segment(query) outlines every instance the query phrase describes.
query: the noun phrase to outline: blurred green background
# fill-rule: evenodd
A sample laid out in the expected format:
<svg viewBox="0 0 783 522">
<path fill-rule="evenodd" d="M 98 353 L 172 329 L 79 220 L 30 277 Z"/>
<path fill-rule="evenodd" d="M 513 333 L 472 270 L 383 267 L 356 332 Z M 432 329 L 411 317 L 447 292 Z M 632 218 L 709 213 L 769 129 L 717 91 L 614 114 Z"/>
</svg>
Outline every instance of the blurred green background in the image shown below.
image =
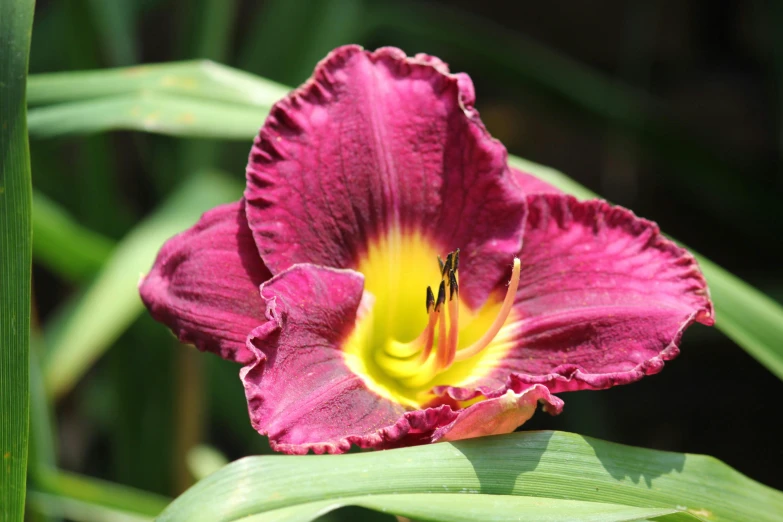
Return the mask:
<svg viewBox="0 0 783 522">
<path fill-rule="evenodd" d="M 31 74 L 204 58 L 214 60 L 294 87 L 307 78 L 318 60 L 338 44 L 357 43 L 369 48 L 390 45 L 440 56 L 456 71 L 469 72 L 477 88 L 477 106 L 487 127 L 512 153 L 558 169 L 616 203 L 657 222 L 666 231 L 780 301 L 783 291 L 779 252 L 783 227 L 780 211 L 783 178 L 783 3 L 770 1 L 688 0 L 605 0 L 590 2 L 295 0 L 37 0 L 30 65 Z M 61 468 L 172 496 L 224 460 L 269 451 L 266 442 L 250 427 L 237 366 L 177 344 L 167 329 L 139 311 L 139 301 L 113 303 L 112 277 L 156 249 L 164 238 L 195 222 L 201 210 L 239 197 L 250 140 L 186 139 L 126 131 L 79 136 L 50 136 L 36 130 L 36 99 L 31 78 L 30 121 L 33 182 L 37 191 L 34 282 L 36 336 L 33 370 L 33 467 L 57 462 Z M 685 335 L 681 355 L 661 373 L 630 386 L 605 391 L 568 394 L 563 415 L 552 418 L 540 412 L 524 429 L 560 429 L 645 447 L 710 454 L 765 484 L 782 489 L 783 452 L 777 427 L 783 383 L 718 331 L 696 325 Z M 95 286 L 99 268 L 106 277 Z M 33 492 L 31 502 L 46 505 Z M 78 127 L 79 111 L 69 116 Z"/>
</svg>

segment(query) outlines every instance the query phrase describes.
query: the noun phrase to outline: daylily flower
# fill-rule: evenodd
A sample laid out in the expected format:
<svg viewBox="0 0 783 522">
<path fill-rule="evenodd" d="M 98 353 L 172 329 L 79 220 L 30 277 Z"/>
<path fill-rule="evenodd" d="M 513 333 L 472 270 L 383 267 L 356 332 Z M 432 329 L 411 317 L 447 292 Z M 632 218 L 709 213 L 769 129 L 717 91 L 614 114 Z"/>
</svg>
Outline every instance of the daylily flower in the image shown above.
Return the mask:
<svg viewBox="0 0 783 522">
<path fill-rule="evenodd" d="M 141 296 L 155 318 L 167 324 L 181 340 L 244 365 L 241 371 L 253 427 L 269 437 L 272 448 L 289 453 L 342 453 L 352 446 L 382 448 L 510 432 L 525 422 L 540 404 L 551 414 L 562 411 L 558 392 L 603 389 L 659 372 L 677 353 L 683 330 L 694 321 L 712 325 L 713 313 L 705 281 L 692 256 L 661 235 L 656 225 L 600 200 L 579 202 L 525 173 L 509 168 L 505 148 L 488 134 L 474 108 L 474 87 L 466 74 L 450 74 L 445 63 L 426 54 L 407 58 L 399 49 L 383 48 L 371 53 L 352 45 L 335 50 L 318 65 L 311 79 L 274 106 L 251 150 L 243 200 L 208 211 L 193 228 L 171 239 L 162 249 L 149 275 L 140 283 Z"/>
</svg>

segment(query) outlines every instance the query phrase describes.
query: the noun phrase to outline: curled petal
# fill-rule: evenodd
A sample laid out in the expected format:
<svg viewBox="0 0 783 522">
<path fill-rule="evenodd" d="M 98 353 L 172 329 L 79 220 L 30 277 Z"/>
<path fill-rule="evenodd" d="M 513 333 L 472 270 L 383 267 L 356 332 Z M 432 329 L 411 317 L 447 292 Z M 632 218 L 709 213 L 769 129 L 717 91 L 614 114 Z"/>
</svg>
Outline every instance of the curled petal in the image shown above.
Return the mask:
<svg viewBox="0 0 783 522">
<path fill-rule="evenodd" d="M 252 425 L 261 433 L 268 435 L 273 449 L 290 453 L 306 453 L 310 448 L 317 453 L 340 453 L 346 451 L 353 442 L 366 447 L 379 445 L 385 436 L 380 433 L 382 429 L 394 425 L 404 412 L 403 407 L 369 391 L 360 378 L 348 370 L 339 347 L 353 327 L 363 291 L 363 276 L 358 272 L 301 264 L 280 273 L 262 286 L 261 295 L 266 301 L 267 322 L 252 332 L 247 340 L 247 347 L 256 354 L 256 360 L 242 369 L 240 375 L 245 387 Z M 389 433 L 389 437 L 398 437 L 398 433 Z"/>
<path fill-rule="evenodd" d="M 262 295 L 267 304 L 267 322 L 255 329 L 248 338 L 247 345 L 257 358 L 239 372 L 245 387 L 252 425 L 261 433 L 268 435 L 274 450 L 293 454 L 346 452 L 353 444 L 365 448 L 387 448 L 433 442 L 447 435 L 452 439 L 476 433 L 475 422 L 480 418 L 497 429 L 512 430 L 531 415 L 537 401 L 545 402 L 551 413 L 559 412 L 561 403 L 542 386 L 528 386 L 485 407 L 460 410 L 453 401 L 413 411 L 377 394 L 346 366 L 340 346 L 354 326 L 363 295 L 363 277 L 357 272 L 298 263 L 262 285 Z M 520 407 L 519 415 L 509 411 L 513 404 Z"/>
<path fill-rule="evenodd" d="M 687 252 L 662 236 L 654 223 L 638 218 L 630 211 L 598 200 L 580 202 L 569 196 L 537 195 L 528 197 L 529 212 L 521 255 L 522 269 L 514 309 L 519 319 L 507 327 L 512 347 L 491 376 L 476 385 L 490 389 L 504 384 L 511 374 L 522 383 L 544 383 L 553 393 L 583 389 L 601 389 L 632 382 L 661 370 L 665 362 L 679 355 L 678 344 L 685 329 L 695 321 L 710 325 L 714 322 L 713 311 L 705 280 L 694 258 Z M 449 390 L 449 395 L 464 396 L 465 392 Z"/>
<path fill-rule="evenodd" d="M 545 403 L 547 410 L 554 414 L 561 411 L 563 403 L 561 399 L 552 395 L 545 386 L 539 384 L 530 386 L 518 393 L 510 389 L 502 395 L 476 403 L 461 411 L 451 423 L 436 430 L 433 435 L 433 440 L 451 441 L 468 438 L 509 433 L 526 422 L 536 411 L 539 401 Z"/>
<path fill-rule="evenodd" d="M 501 278 L 510 257 L 519 250 L 526 200 L 510 178 L 505 147 L 489 136 L 473 106 L 475 97 L 471 81 L 465 74 L 450 74 L 445 63 L 426 55 L 407 57 L 401 50 L 387 47 L 369 53 L 355 45 L 337 49 L 319 64 L 311 80 L 274 106 L 252 149 L 247 170 L 248 219 L 263 260 L 275 274 L 298 262 L 343 268 L 354 268 L 371 243 L 394 233 L 419 233 L 444 253 L 460 247 L 464 255 L 462 299 L 478 307 Z"/>
<path fill-rule="evenodd" d="M 246 348 L 245 341 L 248 332 L 264 321 L 264 303 L 258 293 L 258 286 L 271 276 L 259 257 L 244 215 L 244 200 L 218 207 L 204 214 L 196 225 L 171 239 L 162 247 L 150 272 L 140 283 L 139 288 L 142 299 L 153 317 L 170 327 L 182 342 L 195 344 L 199 349 L 213 352 L 225 359 L 247 364 L 253 358 L 252 353 Z"/>
</svg>

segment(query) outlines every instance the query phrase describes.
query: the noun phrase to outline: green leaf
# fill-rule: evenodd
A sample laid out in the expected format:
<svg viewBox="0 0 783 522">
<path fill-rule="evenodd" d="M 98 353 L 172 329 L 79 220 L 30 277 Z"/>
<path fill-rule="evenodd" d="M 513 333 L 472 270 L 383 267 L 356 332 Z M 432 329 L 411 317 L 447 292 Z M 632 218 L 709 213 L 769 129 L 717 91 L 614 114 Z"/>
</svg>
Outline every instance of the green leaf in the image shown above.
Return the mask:
<svg viewBox="0 0 783 522">
<path fill-rule="evenodd" d="M 47 516 L 62 518 L 77 522 L 149 522 L 154 518 L 127 512 L 66 497 L 44 493 L 32 489 L 29 493 L 28 503 L 32 509 Z"/>
<path fill-rule="evenodd" d="M 22 521 L 24 512 L 29 428 L 29 392 L 28 361 L 30 335 L 32 234 L 31 225 L 32 193 L 29 148 L 27 134 L 25 93 L 34 5 L 33 0 L 5 0 L 0 3 L 0 519 L 11 522 Z"/>
<path fill-rule="evenodd" d="M 153 214 L 141 223 L 118 244 L 109 260 L 83 295 L 64 312 L 54 329 L 47 331 L 47 344 L 50 350 L 43 363 L 45 384 L 49 394 L 56 397 L 69 390 L 92 364 L 130 324 L 143 309 L 137 288 L 139 277 L 150 268 L 160 247 L 168 238 L 194 224 L 201 213 L 215 206 L 239 198 L 242 189 L 240 185 L 217 173 L 204 173 L 191 178 Z"/>
<path fill-rule="evenodd" d="M 48 470 L 39 474 L 35 487 L 39 493 L 50 495 L 60 498 L 141 516 L 148 518 L 157 516 L 169 502 L 168 498 L 162 496 L 126 486 L 59 470 Z"/>
<path fill-rule="evenodd" d="M 275 510 L 287 510 L 307 520 L 325 506 L 335 507 L 355 503 L 433 520 L 459 520 L 474 498 L 477 506 L 493 501 L 489 496 L 499 496 L 496 510 L 479 519 L 488 520 L 503 516 L 504 508 L 518 502 L 516 515 L 526 520 L 528 509 L 534 521 L 542 505 L 550 505 L 560 515 L 578 517 L 585 501 L 611 505 L 594 507 L 602 520 L 614 520 L 610 514 L 624 505 L 652 511 L 629 512 L 629 519 L 649 518 L 680 511 L 711 521 L 774 521 L 783 510 L 783 493 L 755 482 L 714 458 L 629 447 L 564 432 L 528 432 L 385 451 L 332 456 L 272 456 L 250 457 L 235 462 L 204 479 L 173 502 L 158 518 L 160 522 L 212 520 L 235 520 L 253 515 L 269 514 L 252 520 L 274 520 Z M 570 506 L 559 499 L 579 502 Z M 536 507 L 531 498 L 539 499 L 542 504 Z M 317 502 L 317 508 L 300 507 Z"/>
<path fill-rule="evenodd" d="M 53 517 L 60 517 L 79 522 L 133 522 L 150 521 L 164 509 L 169 499 L 155 494 L 129 487 L 89 477 L 57 470 L 42 470 L 36 476 L 37 480 L 29 492 L 28 503 L 34 511 Z"/>
<path fill-rule="evenodd" d="M 783 308 L 780 304 L 703 256 L 694 253 L 707 280 L 715 308 L 715 326 L 781 379 L 783 378 Z M 509 162 L 512 166 L 532 174 L 566 192 L 580 198 L 593 198 L 600 197 L 558 171 L 510 155 Z"/>
<path fill-rule="evenodd" d="M 44 138 L 73 134 L 87 134 L 112 130 L 126 129 L 186 137 L 246 140 L 256 134 L 268 111 L 269 106 L 231 104 L 192 97 L 150 92 L 143 92 L 136 94 L 122 95 L 43 107 L 30 110 L 29 124 L 31 137 Z"/>
<path fill-rule="evenodd" d="M 36 260 L 62 277 L 76 281 L 90 277 L 97 272 L 109 256 L 115 245 L 113 241 L 78 224 L 67 212 L 41 193 L 34 191 L 32 220 L 33 238 L 33 254 Z"/>
<path fill-rule="evenodd" d="M 187 459 L 187 466 L 192 475 L 198 480 L 202 479 L 213 473 L 228 464 L 228 461 L 224 455 L 215 448 L 206 444 L 200 444 L 188 450 Z"/>
<path fill-rule="evenodd" d="M 101 98 L 113 96 L 153 92 L 181 98 L 197 98 L 236 105 L 246 105 L 267 108 L 287 93 L 289 89 L 274 82 L 209 61 L 203 60 L 137 66 L 95 71 L 65 72 L 31 75 L 28 84 L 28 104 L 35 105 Z"/>
</svg>

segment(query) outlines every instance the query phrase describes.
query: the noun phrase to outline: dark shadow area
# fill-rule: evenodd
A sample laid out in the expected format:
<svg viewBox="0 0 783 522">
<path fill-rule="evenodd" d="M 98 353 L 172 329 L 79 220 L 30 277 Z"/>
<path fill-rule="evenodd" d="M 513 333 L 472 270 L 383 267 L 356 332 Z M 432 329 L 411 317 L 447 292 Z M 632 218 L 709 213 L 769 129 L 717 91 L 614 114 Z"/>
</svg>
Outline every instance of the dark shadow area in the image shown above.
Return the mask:
<svg viewBox="0 0 783 522">
<path fill-rule="evenodd" d="M 673 471 L 682 472 L 685 462 L 685 455 L 680 453 L 662 452 L 656 452 L 655 458 L 650 458 L 649 453 L 645 449 L 626 446 L 622 446 L 584 436 L 583 440 L 592 447 L 596 456 L 606 471 L 614 478 L 619 481 L 630 479 L 633 483 L 638 485 L 643 481 L 647 488 L 651 488 L 655 478 Z"/>
<path fill-rule="evenodd" d="M 494 494 L 511 494 L 517 482 L 526 480 L 537 481 L 556 472 L 573 459 L 579 459 L 589 446 L 605 470 L 617 481 L 631 480 L 635 485 L 643 485 L 651 489 L 656 478 L 674 471 L 680 472 L 684 469 L 685 455 L 676 453 L 656 452 L 652 456 L 649 450 L 625 446 L 578 435 L 576 440 L 569 440 L 572 435 L 546 431 L 532 431 L 512 435 L 460 441 L 451 444 L 471 462 L 483 492 Z M 548 449 L 557 449 L 546 457 L 550 462 L 541 466 L 542 458 Z M 566 437 L 562 441 L 554 440 L 560 437 Z M 525 473 L 534 473 L 527 478 Z"/>
<path fill-rule="evenodd" d="M 542 456 L 547 449 L 553 432 L 547 431 L 525 433 L 527 436 L 512 444 L 508 444 L 507 437 L 501 436 L 486 438 L 464 440 L 452 443 L 453 447 L 464 455 L 470 462 L 480 483 L 482 492 L 491 492 L 495 494 L 511 494 L 519 477 L 528 472 L 536 471 Z"/>
<path fill-rule="evenodd" d="M 399 520 L 394 515 L 382 513 L 361 507 L 353 506 L 347 506 L 335 510 L 316 518 L 314 522 L 396 522 Z"/>
</svg>

